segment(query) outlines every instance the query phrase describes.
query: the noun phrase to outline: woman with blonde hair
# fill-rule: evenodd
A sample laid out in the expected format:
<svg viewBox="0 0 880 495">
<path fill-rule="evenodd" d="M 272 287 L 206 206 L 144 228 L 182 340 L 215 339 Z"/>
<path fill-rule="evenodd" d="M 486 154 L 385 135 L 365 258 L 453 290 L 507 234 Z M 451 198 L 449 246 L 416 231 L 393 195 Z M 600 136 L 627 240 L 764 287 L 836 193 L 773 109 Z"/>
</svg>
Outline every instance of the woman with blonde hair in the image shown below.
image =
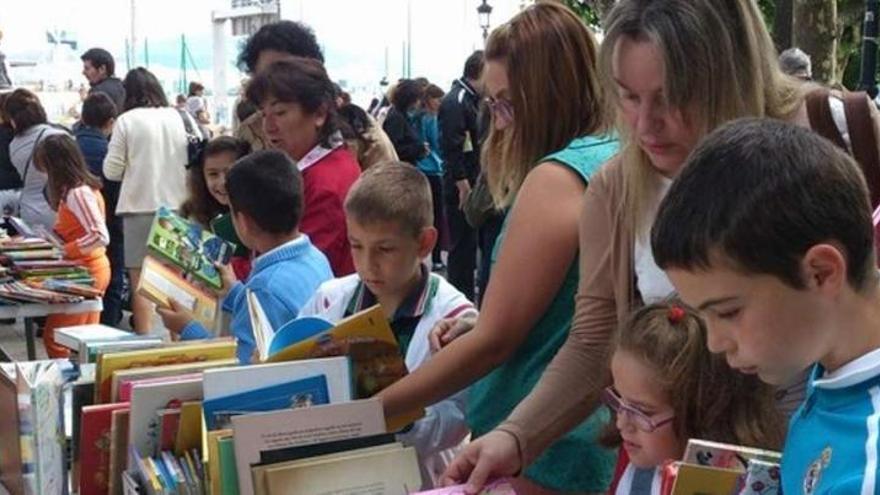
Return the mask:
<svg viewBox="0 0 880 495">
<path fill-rule="evenodd" d="M 483 162 L 496 206 L 507 211 L 505 226 L 496 245 L 491 276 L 478 321 L 472 331 L 451 342 L 422 367 L 380 394 L 388 415 L 437 402 L 471 384 L 467 422 L 476 438 L 492 430 L 530 391 L 567 336 L 571 326 L 578 275 L 577 221 L 584 193 L 592 174 L 618 150 L 617 140 L 607 137 L 608 118 L 602 100 L 596 65 L 598 57 L 596 42 L 582 22 L 570 10 L 555 2 L 537 2 L 494 31 L 487 42 L 483 78 L 488 107 L 492 112 L 492 128 L 483 149 Z M 616 453 L 599 446 L 597 438 L 610 416 L 602 409 L 586 419 L 515 480 L 516 493 L 597 493 L 605 490 L 611 478 Z M 444 340 L 444 335 L 434 334 L 434 340 Z"/>
<path fill-rule="evenodd" d="M 608 384 L 609 343 L 633 309 L 663 300 L 674 292 L 670 282 L 654 261 L 648 237 L 658 205 L 693 148 L 704 136 L 723 123 L 742 117 L 765 117 L 785 120 L 806 127 L 811 126 L 805 105 L 807 87 L 780 72 L 775 50 L 754 0 L 620 0 L 608 16 L 600 63 L 609 104 L 616 110 L 621 137 L 621 153 L 595 174 L 586 194 L 580 221 L 580 285 L 576 299 L 576 312 L 571 334 L 531 393 L 498 428 L 468 446 L 447 471 L 448 481 L 467 482 L 476 491 L 489 477 L 513 474 L 528 466 L 559 438 L 598 408 L 602 389 Z M 779 410 L 790 414 L 803 398 L 803 383 L 796 383 L 777 394 Z"/>
</svg>

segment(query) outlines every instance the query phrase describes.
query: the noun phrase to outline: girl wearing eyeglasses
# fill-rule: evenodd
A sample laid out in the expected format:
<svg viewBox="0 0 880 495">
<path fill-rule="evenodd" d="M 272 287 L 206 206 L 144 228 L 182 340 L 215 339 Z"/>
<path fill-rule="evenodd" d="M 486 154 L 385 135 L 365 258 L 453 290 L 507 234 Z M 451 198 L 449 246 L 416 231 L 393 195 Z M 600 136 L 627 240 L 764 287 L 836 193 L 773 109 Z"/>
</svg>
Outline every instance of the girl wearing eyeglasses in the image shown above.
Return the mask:
<svg viewBox="0 0 880 495">
<path fill-rule="evenodd" d="M 689 437 L 761 448 L 779 449 L 784 437 L 784 422 L 773 401 L 773 391 L 754 376 L 738 373 L 727 366 L 723 357 L 706 351 L 706 328 L 697 314 L 676 301 L 647 306 L 635 312 L 619 334 L 611 362 L 613 385 L 604 391 L 604 402 L 614 412 L 615 423 L 603 440 L 608 446 L 622 446 L 616 478 L 609 493 L 617 495 L 660 494 L 659 467 L 664 461 L 681 459 Z"/>
</svg>

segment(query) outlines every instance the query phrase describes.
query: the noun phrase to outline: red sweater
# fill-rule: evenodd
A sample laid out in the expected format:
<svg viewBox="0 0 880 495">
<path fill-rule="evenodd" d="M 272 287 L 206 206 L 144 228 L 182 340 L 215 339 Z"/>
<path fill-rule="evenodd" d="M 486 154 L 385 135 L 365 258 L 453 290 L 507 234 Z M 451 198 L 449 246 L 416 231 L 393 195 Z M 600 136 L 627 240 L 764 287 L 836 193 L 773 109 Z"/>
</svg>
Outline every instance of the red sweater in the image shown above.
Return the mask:
<svg viewBox="0 0 880 495">
<path fill-rule="evenodd" d="M 348 239 L 343 206 L 347 193 L 360 174 L 360 167 L 355 157 L 347 149 L 338 148 L 303 172 L 304 198 L 304 214 L 300 224 L 300 230 L 308 235 L 312 243 L 322 251 L 327 257 L 335 276 L 340 277 L 355 272 Z"/>
</svg>

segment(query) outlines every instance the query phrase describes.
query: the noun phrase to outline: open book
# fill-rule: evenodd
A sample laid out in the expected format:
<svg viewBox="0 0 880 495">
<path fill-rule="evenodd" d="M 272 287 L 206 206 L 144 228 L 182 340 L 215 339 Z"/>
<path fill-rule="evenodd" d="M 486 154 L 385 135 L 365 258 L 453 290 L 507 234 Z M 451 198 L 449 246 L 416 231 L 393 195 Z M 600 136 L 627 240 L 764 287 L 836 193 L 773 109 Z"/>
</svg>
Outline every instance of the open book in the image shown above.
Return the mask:
<svg viewBox="0 0 880 495">
<path fill-rule="evenodd" d="M 232 245 L 193 222 L 187 220 L 162 206 L 157 212 L 147 240 L 148 254 L 143 263 L 138 292 L 161 306 L 169 306 L 169 299 L 174 299 L 193 313 L 196 319 L 211 328 L 216 316 L 218 305 L 216 291 L 222 287 L 221 277 L 215 265 L 228 263 L 233 250 Z"/>
</svg>

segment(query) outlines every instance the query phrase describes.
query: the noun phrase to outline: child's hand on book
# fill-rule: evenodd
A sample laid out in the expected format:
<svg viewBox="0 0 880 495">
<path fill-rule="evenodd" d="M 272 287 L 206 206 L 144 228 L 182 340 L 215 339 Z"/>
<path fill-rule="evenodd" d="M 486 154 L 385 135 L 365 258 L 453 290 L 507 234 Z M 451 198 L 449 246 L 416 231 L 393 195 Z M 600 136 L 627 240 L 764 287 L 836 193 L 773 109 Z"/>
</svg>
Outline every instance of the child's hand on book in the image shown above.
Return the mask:
<svg viewBox="0 0 880 495">
<path fill-rule="evenodd" d="M 490 479 L 517 475 L 522 470 L 521 456 L 518 442 L 513 435 L 501 430 L 495 430 L 468 444 L 450 464 L 442 476 L 442 483 L 446 486 L 468 483 L 464 490 L 468 494 L 478 494 Z"/>
<path fill-rule="evenodd" d="M 189 323 L 195 319 L 192 313 L 177 301 L 173 299 L 169 299 L 169 303 L 170 307 L 157 306 L 157 312 L 160 316 L 165 327 L 173 334 L 179 334 Z"/>
<path fill-rule="evenodd" d="M 473 329 L 476 323 L 476 316 L 469 315 L 460 317 L 442 319 L 436 323 L 429 334 L 429 339 L 431 352 L 435 353 L 447 345 L 455 339 Z"/>
</svg>

